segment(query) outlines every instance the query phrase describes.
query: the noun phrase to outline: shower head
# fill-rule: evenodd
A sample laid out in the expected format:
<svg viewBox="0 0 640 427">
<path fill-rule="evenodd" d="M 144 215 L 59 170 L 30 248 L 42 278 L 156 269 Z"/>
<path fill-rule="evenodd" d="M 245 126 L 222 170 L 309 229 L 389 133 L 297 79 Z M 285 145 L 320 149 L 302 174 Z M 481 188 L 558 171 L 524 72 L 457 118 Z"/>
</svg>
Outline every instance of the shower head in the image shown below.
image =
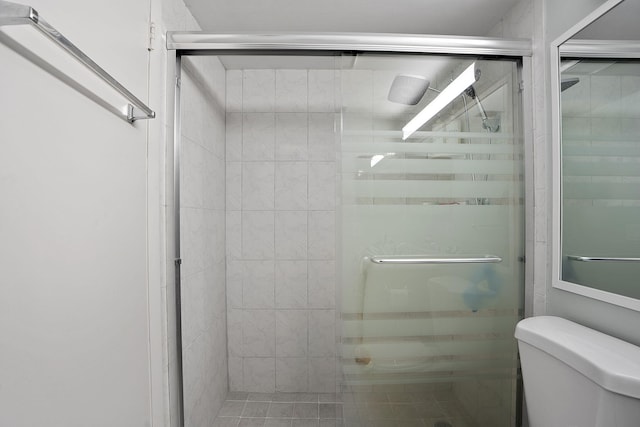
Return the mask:
<svg viewBox="0 0 640 427">
<path fill-rule="evenodd" d="M 573 86 L 579 82 L 579 78 L 575 77 L 573 78 L 566 78 L 561 80 L 561 92 Z"/>
<path fill-rule="evenodd" d="M 471 86 L 470 86 L 466 89 L 464 93 L 470 98 L 475 100 L 477 96 L 475 90 L 475 89 L 472 84 Z"/>
<path fill-rule="evenodd" d="M 394 79 L 390 88 L 388 96 L 389 101 L 406 105 L 417 105 L 423 97 L 429 87 L 430 83 L 427 79 L 421 76 L 407 75 L 397 75 Z"/>
<path fill-rule="evenodd" d="M 500 127 L 499 122 L 493 124 L 492 121 L 488 116 L 483 106 L 479 96 L 476 93 L 475 89 L 473 85 L 471 85 L 465 90 L 464 94 L 470 98 L 476 101 L 482 120 L 482 127 L 490 132 L 497 132 Z"/>
</svg>

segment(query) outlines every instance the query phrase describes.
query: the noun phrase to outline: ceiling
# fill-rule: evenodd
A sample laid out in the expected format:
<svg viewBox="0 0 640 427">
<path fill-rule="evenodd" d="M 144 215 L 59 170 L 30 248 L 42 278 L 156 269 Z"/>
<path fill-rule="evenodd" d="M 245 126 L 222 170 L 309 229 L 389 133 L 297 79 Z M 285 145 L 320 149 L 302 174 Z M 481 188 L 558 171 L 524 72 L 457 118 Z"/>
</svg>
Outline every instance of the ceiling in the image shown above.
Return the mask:
<svg viewBox="0 0 640 427">
<path fill-rule="evenodd" d="M 321 0 L 184 0 L 204 31 L 241 33 L 252 32 L 346 32 L 401 33 L 455 35 L 470 36 L 485 36 L 519 0 Z"/>
</svg>

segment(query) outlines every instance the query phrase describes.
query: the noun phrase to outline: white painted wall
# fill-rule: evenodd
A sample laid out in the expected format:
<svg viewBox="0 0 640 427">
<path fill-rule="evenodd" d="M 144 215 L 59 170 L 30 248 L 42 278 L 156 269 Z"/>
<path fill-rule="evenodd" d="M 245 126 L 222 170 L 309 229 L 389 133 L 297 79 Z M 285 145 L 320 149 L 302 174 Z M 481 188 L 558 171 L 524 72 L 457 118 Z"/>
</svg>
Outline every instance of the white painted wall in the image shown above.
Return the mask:
<svg viewBox="0 0 640 427">
<path fill-rule="evenodd" d="M 0 59 L 3 77 L 0 83 L 0 133 L 2 152 L 0 159 L 0 269 L 2 276 L 0 291 L 0 426 L 151 426 L 150 345 L 147 267 L 147 125 L 144 121 L 130 125 L 0 43 Z M 148 69 L 147 43 L 149 2 L 118 0 L 106 2 L 61 1 L 31 0 L 32 4 L 44 17 L 144 101 L 147 97 Z"/>
</svg>

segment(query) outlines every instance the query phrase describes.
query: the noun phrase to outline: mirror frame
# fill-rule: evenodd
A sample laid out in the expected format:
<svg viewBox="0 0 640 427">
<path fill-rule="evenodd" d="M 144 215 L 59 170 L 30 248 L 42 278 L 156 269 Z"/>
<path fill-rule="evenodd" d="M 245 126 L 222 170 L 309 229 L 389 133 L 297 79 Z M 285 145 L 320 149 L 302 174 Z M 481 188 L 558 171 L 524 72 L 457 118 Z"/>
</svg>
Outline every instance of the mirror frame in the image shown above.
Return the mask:
<svg viewBox="0 0 640 427">
<path fill-rule="evenodd" d="M 640 299 L 633 298 L 566 281 L 562 279 L 562 155 L 562 129 L 560 81 L 560 61 L 561 53 L 568 56 L 576 56 L 588 58 L 610 57 L 614 55 L 620 58 L 640 58 L 639 43 L 616 44 L 615 48 L 608 47 L 603 43 L 585 43 L 578 41 L 572 42 L 568 40 L 625 0 L 608 0 L 552 42 L 550 52 L 551 81 L 552 143 L 552 243 L 552 287 L 558 289 L 601 301 L 634 310 L 640 312 Z"/>
</svg>

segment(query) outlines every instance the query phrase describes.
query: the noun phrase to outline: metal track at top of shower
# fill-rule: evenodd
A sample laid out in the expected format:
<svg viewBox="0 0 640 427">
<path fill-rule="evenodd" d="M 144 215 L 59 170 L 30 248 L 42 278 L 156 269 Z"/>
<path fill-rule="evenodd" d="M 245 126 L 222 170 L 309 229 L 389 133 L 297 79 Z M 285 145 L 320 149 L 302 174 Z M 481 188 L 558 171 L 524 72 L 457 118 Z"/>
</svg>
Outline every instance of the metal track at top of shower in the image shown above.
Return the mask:
<svg viewBox="0 0 640 427">
<path fill-rule="evenodd" d="M 303 51 L 314 53 L 327 52 L 340 53 L 344 52 L 409 53 L 423 53 L 451 55 L 476 55 L 498 57 L 532 57 L 532 42 L 526 39 L 508 39 L 481 37 L 425 35 L 358 33 L 244 33 L 212 33 L 200 31 L 168 31 L 166 39 L 167 50 L 175 50 L 187 55 L 206 55 L 227 53 L 235 51 L 245 53 L 257 52 L 268 53 L 298 52 Z"/>
</svg>

